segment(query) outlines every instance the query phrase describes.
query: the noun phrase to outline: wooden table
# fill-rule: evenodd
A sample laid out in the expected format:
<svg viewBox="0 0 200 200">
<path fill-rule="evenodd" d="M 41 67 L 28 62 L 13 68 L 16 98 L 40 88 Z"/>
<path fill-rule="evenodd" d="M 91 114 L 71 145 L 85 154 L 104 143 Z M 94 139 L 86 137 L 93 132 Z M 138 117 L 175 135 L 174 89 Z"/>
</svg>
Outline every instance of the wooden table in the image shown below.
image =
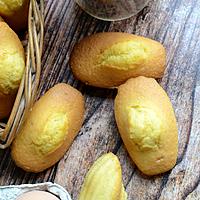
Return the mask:
<svg viewBox="0 0 200 200">
<path fill-rule="evenodd" d="M 123 170 L 123 180 L 130 200 L 149 200 L 154 199 L 165 200 L 200 199 L 200 127 L 200 78 L 199 74 L 200 66 L 200 0 L 155 0 L 150 2 L 148 6 L 136 16 L 127 20 L 113 23 L 100 21 L 89 16 L 85 13 L 71 0 L 48 0 L 46 3 L 45 18 L 46 28 L 43 61 L 43 69 L 39 94 L 43 94 L 46 90 L 58 82 L 67 82 L 77 88 L 84 94 L 86 101 L 86 111 L 84 124 L 79 134 L 70 149 L 58 164 L 43 173 L 37 174 L 26 173 L 15 167 L 14 163 L 11 161 L 9 149 L 4 151 L 0 151 L 0 185 L 43 182 L 46 181 L 53 181 L 65 187 L 72 196 L 73 200 L 77 200 L 78 195 L 86 173 L 94 161 L 101 155 L 106 152 L 112 151 L 119 156 Z M 100 89 L 86 86 L 73 78 L 68 64 L 70 53 L 75 43 L 80 39 L 95 32 L 101 32 L 103 31 L 122 31 L 146 36 L 162 42 L 165 46 L 167 50 L 167 67 L 164 78 L 159 81 L 168 94 L 173 104 L 178 121 L 179 133 L 179 151 L 177 163 L 173 170 L 162 175 L 149 178 L 149 177 L 142 175 L 131 161 L 122 143 L 115 123 L 113 111 L 113 100 L 116 94 L 115 90 Z"/>
</svg>

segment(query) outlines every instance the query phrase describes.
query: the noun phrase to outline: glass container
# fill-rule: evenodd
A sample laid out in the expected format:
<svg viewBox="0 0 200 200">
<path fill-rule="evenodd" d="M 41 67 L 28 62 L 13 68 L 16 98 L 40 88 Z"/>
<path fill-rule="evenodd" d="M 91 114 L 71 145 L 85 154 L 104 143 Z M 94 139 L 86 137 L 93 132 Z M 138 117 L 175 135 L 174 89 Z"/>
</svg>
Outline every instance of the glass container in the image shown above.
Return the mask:
<svg viewBox="0 0 200 200">
<path fill-rule="evenodd" d="M 150 1 L 148 0 L 75 0 L 79 6 L 89 14 L 96 18 L 108 21 L 112 21 L 125 19 L 130 17 L 136 14 L 142 10 L 147 4 Z"/>
</svg>

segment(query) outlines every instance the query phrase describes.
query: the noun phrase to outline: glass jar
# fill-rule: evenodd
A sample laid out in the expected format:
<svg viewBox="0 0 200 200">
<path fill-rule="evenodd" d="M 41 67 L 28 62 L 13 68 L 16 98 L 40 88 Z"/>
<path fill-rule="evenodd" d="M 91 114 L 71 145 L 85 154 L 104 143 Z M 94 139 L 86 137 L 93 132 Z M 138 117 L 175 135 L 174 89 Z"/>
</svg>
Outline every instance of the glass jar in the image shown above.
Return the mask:
<svg viewBox="0 0 200 200">
<path fill-rule="evenodd" d="M 136 14 L 140 11 L 146 6 L 149 1 L 150 0 L 76 0 L 76 1 L 81 8 L 91 15 L 99 19 L 110 21 L 125 19 L 130 17 Z"/>
</svg>

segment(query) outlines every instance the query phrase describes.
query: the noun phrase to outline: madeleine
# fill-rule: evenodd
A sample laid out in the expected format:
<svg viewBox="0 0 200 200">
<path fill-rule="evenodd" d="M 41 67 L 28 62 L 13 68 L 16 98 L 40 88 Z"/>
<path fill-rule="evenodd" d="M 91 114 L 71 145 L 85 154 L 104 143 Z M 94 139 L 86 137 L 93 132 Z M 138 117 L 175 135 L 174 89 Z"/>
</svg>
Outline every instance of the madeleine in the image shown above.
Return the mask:
<svg viewBox="0 0 200 200">
<path fill-rule="evenodd" d="M 95 34 L 85 38 L 78 43 L 74 48 L 71 55 L 70 63 L 72 71 L 76 78 L 87 84 L 94 86 L 106 88 L 111 88 L 116 87 L 120 85 L 130 78 L 140 76 L 144 76 L 149 77 L 158 78 L 162 77 L 165 69 L 166 60 L 166 56 L 165 49 L 162 44 L 158 42 L 144 37 L 138 36 L 132 34 L 124 33 L 111 32 L 109 33 L 101 33 Z"/>
<path fill-rule="evenodd" d="M 118 93 L 115 102 L 115 116 L 118 128 L 124 143 L 132 159 L 138 167 L 144 174 L 151 175 L 159 174 L 167 171 L 173 168 L 176 162 L 178 149 L 178 133 L 175 115 L 169 98 L 166 93 L 158 83 L 153 78 L 137 77 L 129 80 L 118 88 Z"/>
</svg>

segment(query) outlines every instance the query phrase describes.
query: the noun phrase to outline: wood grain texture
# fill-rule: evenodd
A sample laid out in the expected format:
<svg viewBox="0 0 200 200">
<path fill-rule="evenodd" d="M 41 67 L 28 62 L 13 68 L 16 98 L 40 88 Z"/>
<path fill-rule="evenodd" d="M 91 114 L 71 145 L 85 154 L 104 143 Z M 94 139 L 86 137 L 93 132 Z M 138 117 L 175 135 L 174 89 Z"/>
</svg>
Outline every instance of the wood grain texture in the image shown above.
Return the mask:
<svg viewBox="0 0 200 200">
<path fill-rule="evenodd" d="M 200 42 L 199 38 L 200 32 L 200 0 L 152 0 L 146 8 L 136 16 L 126 20 L 112 23 L 97 20 L 89 16 L 79 9 L 72 0 L 58 0 L 60 1 L 46 0 L 45 19 L 46 28 L 43 61 L 43 68 L 40 87 L 38 96 L 43 94 L 46 90 L 58 82 L 67 82 L 77 88 L 84 94 L 86 101 L 86 111 L 84 124 L 79 134 L 70 149 L 61 161 L 49 170 L 39 174 L 26 173 L 16 167 L 12 161 L 11 162 L 9 149 L 0 152 L 0 185 L 42 182 L 47 181 L 53 181 L 65 187 L 72 196 L 73 200 L 76 200 L 85 175 L 94 161 L 101 155 L 106 152 L 112 151 L 119 156 L 123 170 L 123 177 L 129 200 L 152 200 L 156 199 L 163 200 L 196 200 L 200 199 L 200 140 L 199 136 L 200 124 Z M 116 94 L 116 90 L 111 90 L 99 89 L 87 86 L 74 79 L 68 64 L 70 53 L 75 43 L 86 35 L 102 31 L 122 31 L 146 36 L 159 41 L 163 43 L 167 50 L 167 69 L 162 80 L 159 81 L 168 94 L 174 107 L 178 122 L 179 130 L 179 154 L 176 166 L 170 172 L 150 178 L 141 174 L 137 169 L 130 159 L 122 143 L 115 123 L 113 109 L 113 100 Z"/>
</svg>

